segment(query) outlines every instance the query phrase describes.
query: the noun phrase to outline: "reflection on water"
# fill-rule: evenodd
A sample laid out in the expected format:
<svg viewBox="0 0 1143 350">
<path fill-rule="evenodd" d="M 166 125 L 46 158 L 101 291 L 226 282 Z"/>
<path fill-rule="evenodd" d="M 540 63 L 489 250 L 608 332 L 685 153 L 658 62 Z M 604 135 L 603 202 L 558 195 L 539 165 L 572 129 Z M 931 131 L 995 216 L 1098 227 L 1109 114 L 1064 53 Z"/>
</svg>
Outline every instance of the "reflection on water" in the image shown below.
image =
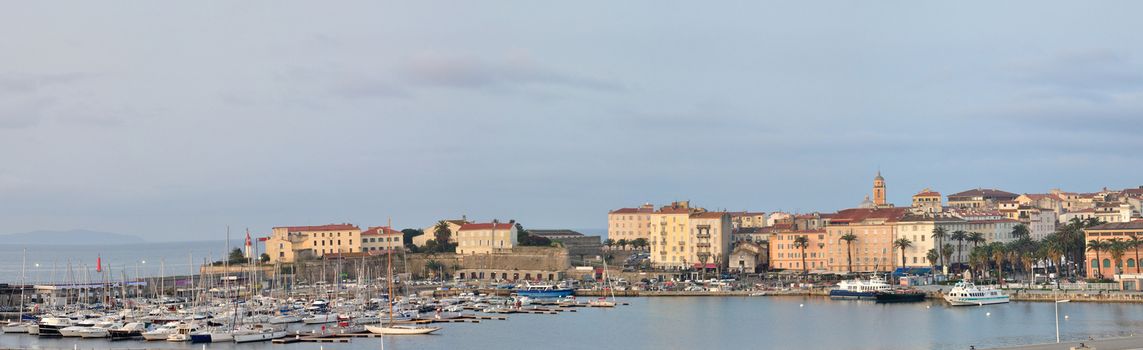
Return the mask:
<svg viewBox="0 0 1143 350">
<path fill-rule="evenodd" d="M 556 315 L 511 315 L 507 321 L 483 321 L 478 324 L 445 324 L 441 335 L 385 338 L 385 349 L 582 349 L 586 348 L 617 349 L 799 348 L 806 349 L 965 349 L 970 345 L 981 347 L 1052 342 L 1054 338 L 1053 304 L 1020 302 L 979 307 L 948 307 L 940 302 L 886 305 L 863 301 L 835 301 L 818 297 L 662 297 L 624 299 L 632 305 L 613 309 L 581 309 Z M 1131 335 L 1143 326 L 1143 305 L 1126 304 L 1066 303 L 1060 305 L 1061 328 L 1063 339 L 1081 339 Z M 76 343 L 81 348 L 201 348 L 185 344 L 92 341 L 80 340 L 39 340 L 31 336 L 0 335 L 0 346 L 70 348 Z M 212 349 L 316 349 L 318 344 L 273 345 L 263 344 L 210 344 Z M 382 339 L 354 339 L 350 344 L 323 344 L 324 349 L 380 349 Z"/>
</svg>

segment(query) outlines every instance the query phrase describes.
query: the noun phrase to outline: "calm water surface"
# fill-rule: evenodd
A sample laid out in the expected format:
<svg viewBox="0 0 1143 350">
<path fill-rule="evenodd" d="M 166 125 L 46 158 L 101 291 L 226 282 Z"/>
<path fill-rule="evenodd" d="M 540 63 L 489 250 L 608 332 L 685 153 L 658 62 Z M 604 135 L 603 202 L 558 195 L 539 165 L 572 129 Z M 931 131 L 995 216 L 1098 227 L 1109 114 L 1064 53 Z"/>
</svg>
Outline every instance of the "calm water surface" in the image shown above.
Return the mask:
<svg viewBox="0 0 1143 350">
<path fill-rule="evenodd" d="M 21 266 L 25 248 L 27 253 L 26 278 L 29 283 L 43 283 L 52 281 L 65 284 L 68 280 L 68 264 L 71 263 L 71 275 L 81 282 L 90 274 L 92 280 L 98 280 L 99 276 L 95 271 L 96 259 L 101 256 L 105 265 L 110 264 L 114 279 L 119 280 L 124 274 L 129 278 L 134 278 L 137 270 L 139 275 L 148 276 L 160 276 L 164 269 L 167 275 L 186 275 L 192 271 L 197 272 L 197 265 L 202 264 L 204 259 L 219 260 L 226 255 L 227 246 L 224 239 L 214 241 L 147 243 L 100 246 L 86 245 L 70 245 L 65 242 L 47 245 L 10 245 L 0 244 L 0 283 L 19 283 L 21 276 Z M 232 239 L 231 247 L 241 247 L 244 241 Z"/>
<path fill-rule="evenodd" d="M 861 301 L 835 301 L 818 297 L 662 297 L 624 299 L 632 305 L 613 309 L 581 309 L 556 315 L 510 315 L 508 321 L 483 321 L 477 324 L 462 323 L 444 324 L 440 335 L 355 340 L 347 344 L 210 344 L 208 348 L 223 349 L 380 349 L 382 340 L 386 349 L 679 349 L 967 349 L 969 345 L 989 347 L 1054 341 L 1053 304 L 1018 302 L 1003 305 L 949 308 L 938 302 L 884 305 Z M 1061 330 L 1065 339 L 1081 339 L 1131 335 L 1143 330 L 1143 305 L 1121 304 L 1067 303 L 1060 307 Z M 0 347 L 72 348 L 77 343 L 79 348 L 202 348 L 198 346 L 163 343 L 119 342 L 113 343 L 103 340 L 44 340 L 24 335 L 2 335 Z"/>
</svg>

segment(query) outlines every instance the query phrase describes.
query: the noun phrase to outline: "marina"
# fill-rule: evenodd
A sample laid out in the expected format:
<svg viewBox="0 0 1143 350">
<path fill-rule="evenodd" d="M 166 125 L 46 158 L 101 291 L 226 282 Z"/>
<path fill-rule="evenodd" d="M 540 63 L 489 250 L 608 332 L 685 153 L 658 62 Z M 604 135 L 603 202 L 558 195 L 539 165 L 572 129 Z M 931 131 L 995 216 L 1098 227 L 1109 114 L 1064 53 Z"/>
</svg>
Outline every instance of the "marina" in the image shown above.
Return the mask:
<svg viewBox="0 0 1143 350">
<path fill-rule="evenodd" d="M 306 335 L 304 329 L 320 331 L 320 327 L 299 327 L 300 334 L 291 329 L 292 338 L 275 342 L 207 344 L 210 349 L 312 349 L 320 344 L 329 349 L 376 349 L 383 341 L 387 349 L 425 349 L 488 348 L 510 344 L 514 347 L 533 347 L 549 349 L 616 348 L 700 348 L 714 341 L 724 347 L 747 347 L 761 339 L 774 348 L 844 349 L 966 349 L 971 345 L 979 349 L 1051 342 L 1054 338 L 1053 307 L 1052 303 L 1024 302 L 971 307 L 952 307 L 939 300 L 900 304 L 880 304 L 865 300 L 833 300 L 820 296 L 619 298 L 618 302 L 630 304 L 618 309 L 577 308 L 554 315 L 527 313 L 506 314 L 498 319 L 434 322 L 444 328 L 439 335 L 403 337 L 366 334 L 344 335 Z M 1076 303 L 1062 306 L 1060 312 L 1062 337 L 1066 342 L 1133 336 L 1143 325 L 1143 304 Z M 150 348 L 199 348 L 199 344 L 70 338 L 45 338 L 19 334 L 0 334 L 0 348 L 102 348 L 125 349 Z M 803 327 L 831 330 L 818 333 L 812 341 L 796 334 Z M 584 336 L 591 334 L 608 334 L 617 336 L 600 337 Z"/>
</svg>

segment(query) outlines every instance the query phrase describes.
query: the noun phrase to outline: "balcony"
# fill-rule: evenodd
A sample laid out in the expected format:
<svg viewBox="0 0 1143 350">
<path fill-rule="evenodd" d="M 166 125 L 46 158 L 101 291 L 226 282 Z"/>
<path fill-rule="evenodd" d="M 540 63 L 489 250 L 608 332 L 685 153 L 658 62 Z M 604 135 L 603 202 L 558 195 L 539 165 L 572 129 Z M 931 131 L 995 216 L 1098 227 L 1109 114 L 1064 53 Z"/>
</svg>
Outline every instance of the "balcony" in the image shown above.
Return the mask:
<svg viewBox="0 0 1143 350">
<path fill-rule="evenodd" d="M 710 238 L 710 236 L 709 232 L 705 233 L 700 233 L 696 235 L 696 237 L 701 238 Z"/>
<path fill-rule="evenodd" d="M 697 243 L 696 246 L 700 248 L 708 248 L 711 246 L 710 243 Z"/>
<path fill-rule="evenodd" d="M 660 250 L 662 251 L 659 251 L 660 255 L 665 256 L 667 253 L 668 252 L 664 250 Z"/>
</svg>

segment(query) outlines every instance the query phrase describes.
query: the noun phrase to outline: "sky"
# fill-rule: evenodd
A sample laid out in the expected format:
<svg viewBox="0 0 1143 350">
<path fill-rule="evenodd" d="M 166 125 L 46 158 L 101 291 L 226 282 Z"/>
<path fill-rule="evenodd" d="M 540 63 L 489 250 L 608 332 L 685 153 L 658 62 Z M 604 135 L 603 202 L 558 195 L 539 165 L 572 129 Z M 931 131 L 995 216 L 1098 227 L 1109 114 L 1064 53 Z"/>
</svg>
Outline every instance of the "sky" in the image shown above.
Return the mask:
<svg viewBox="0 0 1143 350">
<path fill-rule="evenodd" d="M 81 228 L 137 235 L 152 241 L 221 239 L 227 225 L 266 234 L 271 227 L 348 222 L 363 226 L 425 227 L 440 219 L 466 216 L 471 220 L 514 219 L 531 228 L 605 228 L 608 209 L 683 200 L 714 210 L 829 212 L 855 206 L 871 191 L 872 179 L 879 170 L 887 180 L 889 200 L 905 206 L 911 195 L 927 187 L 947 194 L 978 187 L 1042 194 L 1053 188 L 1080 191 L 1143 186 L 1143 48 L 1141 44 L 1143 2 L 970 1 L 966 2 L 868 1 L 776 2 L 610 1 L 542 2 L 526 1 L 273 1 L 95 2 L 21 2 L 0 11 L 0 233 Z"/>
</svg>

